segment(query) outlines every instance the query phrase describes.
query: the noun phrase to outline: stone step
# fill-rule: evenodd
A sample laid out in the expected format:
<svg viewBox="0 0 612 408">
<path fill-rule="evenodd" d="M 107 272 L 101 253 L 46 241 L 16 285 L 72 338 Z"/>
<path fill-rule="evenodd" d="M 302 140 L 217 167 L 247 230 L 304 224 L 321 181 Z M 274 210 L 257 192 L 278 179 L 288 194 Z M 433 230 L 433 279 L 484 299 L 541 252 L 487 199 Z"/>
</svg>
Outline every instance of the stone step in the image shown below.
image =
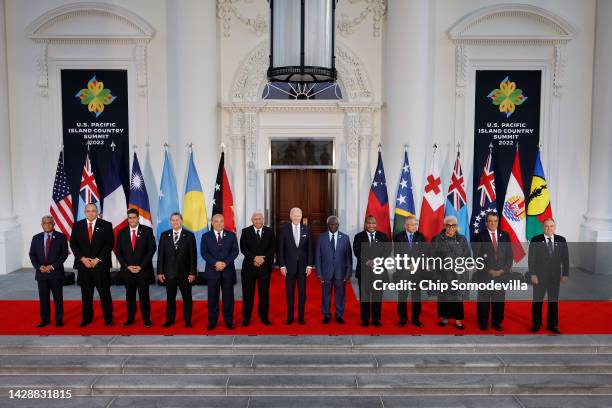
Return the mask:
<svg viewBox="0 0 612 408">
<path fill-rule="evenodd" d="M 343 396 L 363 396 L 482 395 L 612 395 L 612 375 L 606 374 L 451 374 L 335 375 L 228 375 L 83 375 L 0 375 L 0 392 L 6 396 L 9 389 L 70 389 L 73 396 L 109 395 L 118 396 L 130 395 L 147 396 L 175 395 L 186 396 L 194 395 L 205 396 L 304 396 L 308 395 Z"/>
<path fill-rule="evenodd" d="M 130 356 L 108 355 L 91 356 L 77 355 L 0 355 L 0 374 L 46 374 L 50 375 L 61 374 L 221 374 L 234 375 L 257 374 L 390 374 L 435 373 L 439 374 L 464 373 L 518 374 L 522 373 L 583 374 L 612 374 L 612 354 L 548 354 L 544 355 L 492 354 L 352 354 L 319 354 L 263 355 L 259 354 L 229 355 L 138 355 Z"/>
<path fill-rule="evenodd" d="M 230 354 L 336 354 L 340 353 L 369 354 L 436 354 L 440 353 L 453 354 L 463 353 L 472 354 L 612 354 L 612 335 L 567 335 L 557 336 L 535 335 L 481 336 L 474 335 L 458 336 L 363 336 L 232 336 L 182 335 L 180 336 L 7 336 L 0 338 L 0 349 L 3 354 L 45 354 L 124 355 L 169 354 L 213 355 Z"/>
</svg>

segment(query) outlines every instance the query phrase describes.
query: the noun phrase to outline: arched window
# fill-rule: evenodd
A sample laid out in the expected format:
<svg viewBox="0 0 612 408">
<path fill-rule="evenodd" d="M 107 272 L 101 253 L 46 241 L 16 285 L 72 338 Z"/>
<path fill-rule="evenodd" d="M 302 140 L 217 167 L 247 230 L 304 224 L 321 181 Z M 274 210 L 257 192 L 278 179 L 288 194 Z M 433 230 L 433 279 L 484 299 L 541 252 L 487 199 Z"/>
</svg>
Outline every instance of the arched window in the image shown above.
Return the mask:
<svg viewBox="0 0 612 408">
<path fill-rule="evenodd" d="M 268 100 L 342 100 L 342 93 L 338 83 L 327 82 L 315 83 L 276 82 L 269 82 L 265 85 L 261 99 Z"/>
</svg>

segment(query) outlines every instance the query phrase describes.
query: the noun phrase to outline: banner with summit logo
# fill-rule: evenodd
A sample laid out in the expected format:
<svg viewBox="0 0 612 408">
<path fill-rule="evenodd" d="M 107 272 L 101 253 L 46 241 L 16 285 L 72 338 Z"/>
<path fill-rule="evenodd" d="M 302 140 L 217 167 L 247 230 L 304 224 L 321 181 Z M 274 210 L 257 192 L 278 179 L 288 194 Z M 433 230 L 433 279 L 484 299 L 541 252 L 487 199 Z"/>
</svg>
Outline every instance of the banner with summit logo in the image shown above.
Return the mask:
<svg viewBox="0 0 612 408">
<path fill-rule="evenodd" d="M 474 158 L 473 177 L 473 208 L 477 208 L 476 204 L 480 198 L 478 191 L 478 184 L 492 144 L 493 168 L 497 201 L 497 210 L 501 213 L 517 147 L 519 147 L 520 165 L 525 196 L 529 193 L 540 137 L 541 77 L 542 72 L 538 70 L 477 70 L 475 84 Z M 527 203 L 522 203 L 520 207 L 525 209 L 522 215 L 526 217 Z"/>
<path fill-rule="evenodd" d="M 129 130 L 127 70 L 89 69 L 62 69 L 61 75 L 63 142 L 65 156 L 65 167 L 74 203 L 78 203 L 78 196 L 85 159 L 88 151 L 94 176 L 100 190 L 101 198 L 105 196 L 105 179 L 109 173 L 108 166 L 113 162 L 112 155 L 118 167 L 118 173 L 126 195 L 129 191 Z"/>
</svg>

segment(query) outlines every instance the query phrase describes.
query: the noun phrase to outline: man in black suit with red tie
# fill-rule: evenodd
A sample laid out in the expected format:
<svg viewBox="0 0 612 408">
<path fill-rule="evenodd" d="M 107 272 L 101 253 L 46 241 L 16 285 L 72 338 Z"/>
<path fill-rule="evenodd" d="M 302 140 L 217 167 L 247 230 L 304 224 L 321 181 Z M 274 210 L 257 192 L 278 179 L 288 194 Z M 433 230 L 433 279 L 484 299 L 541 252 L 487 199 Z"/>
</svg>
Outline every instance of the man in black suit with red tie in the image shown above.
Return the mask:
<svg viewBox="0 0 612 408">
<path fill-rule="evenodd" d="M 50 323 L 50 293 L 52 293 L 55 307 L 55 320 L 57 328 L 63 326 L 63 286 L 64 269 L 63 264 L 68 255 L 68 246 L 66 236 L 54 229 L 55 224 L 53 219 L 49 214 L 42 218 L 41 225 L 44 231 L 33 236 L 29 253 L 30 260 L 33 266 L 36 270 L 35 275 L 35 279 L 38 283 L 38 287 L 40 303 L 40 321 L 37 327 L 42 328 Z"/>
<path fill-rule="evenodd" d="M 145 327 L 151 327 L 150 312 L 149 284 L 148 278 L 153 271 L 152 259 L 156 249 L 156 245 L 152 228 L 139 224 L 139 211 L 133 207 L 127 211 L 128 221 L 128 226 L 120 230 L 117 237 L 116 255 L 121 265 L 120 272 L 126 287 L 127 320 L 123 323 L 126 328 L 134 323 L 137 308 L 136 303 L 136 291 L 138 291 L 142 318 Z"/>
<path fill-rule="evenodd" d="M 183 316 L 185 328 L 192 327 L 192 285 L 197 275 L 197 251 L 195 235 L 190 231 L 183 228 L 183 216 L 177 212 L 170 216 L 171 229 L 163 232 L 160 236 L 160 240 L 158 245 L 157 274 L 159 282 L 165 283 L 167 295 L 166 320 L 162 327 L 168 328 L 175 323 L 177 288 L 180 289 L 183 302 Z"/>
<path fill-rule="evenodd" d="M 84 213 L 86 218 L 75 223 L 73 229 L 70 241 L 70 246 L 75 257 L 75 268 L 78 272 L 78 282 L 81 288 L 82 298 L 82 320 L 79 327 L 87 326 L 93 319 L 94 314 L 93 303 L 94 288 L 97 288 L 100 299 L 106 326 L 113 326 L 113 309 L 110 285 L 111 254 L 114 244 L 113 224 L 98 217 L 97 205 L 89 203 L 85 207 Z"/>
<path fill-rule="evenodd" d="M 513 256 L 510 237 L 507 232 L 498 230 L 499 217 L 496 211 L 489 211 L 485 217 L 486 229 L 478 233 L 472 246 L 475 258 L 482 257 L 485 267 L 475 273 L 474 281 L 483 283 L 491 281 L 498 282 L 503 282 L 507 280 L 513 263 Z M 479 290 L 477 297 L 477 314 L 480 330 L 486 330 L 489 322 L 489 313 L 491 317 L 491 326 L 497 331 L 501 331 L 504 315 L 505 289 L 497 290 Z"/>
<path fill-rule="evenodd" d="M 287 317 L 286 324 L 291 325 L 294 320 L 294 305 L 295 287 L 297 282 L 298 296 L 298 320 L 300 324 L 305 324 L 306 280 L 311 272 L 313 264 L 313 256 L 310 229 L 306 226 L 302 225 L 302 212 L 300 208 L 291 208 L 290 215 L 291 222 L 282 226 L 279 236 L 279 243 L 277 255 L 277 261 L 280 266 L 281 274 L 285 277 L 285 281 L 287 305 Z"/>
<path fill-rule="evenodd" d="M 566 239 L 562 236 L 556 234 L 556 223 L 551 217 L 542 222 L 544 234 L 534 236 L 530 242 L 528 258 L 529 272 L 530 279 L 533 286 L 532 323 L 531 333 L 539 331 L 542 323 L 542 308 L 544 296 L 548 294 L 547 321 L 547 329 L 556 334 L 560 334 L 558 327 L 558 302 L 560 283 L 566 283 L 569 276 L 569 253 Z"/>
</svg>

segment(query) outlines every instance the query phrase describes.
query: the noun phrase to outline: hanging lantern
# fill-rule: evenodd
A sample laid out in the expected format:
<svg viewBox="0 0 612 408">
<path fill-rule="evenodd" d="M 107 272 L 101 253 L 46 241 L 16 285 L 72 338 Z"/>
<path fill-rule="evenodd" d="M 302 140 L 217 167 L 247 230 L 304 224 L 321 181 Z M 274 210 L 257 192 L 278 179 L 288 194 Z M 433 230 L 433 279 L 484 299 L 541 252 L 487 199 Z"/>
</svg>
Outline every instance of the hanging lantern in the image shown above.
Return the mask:
<svg viewBox="0 0 612 408">
<path fill-rule="evenodd" d="M 335 45 L 335 10 L 337 0 L 269 0 L 271 11 L 270 25 L 271 29 L 270 64 L 266 75 L 270 81 L 310 83 L 315 82 L 335 82 L 337 77 L 334 49 Z"/>
</svg>

